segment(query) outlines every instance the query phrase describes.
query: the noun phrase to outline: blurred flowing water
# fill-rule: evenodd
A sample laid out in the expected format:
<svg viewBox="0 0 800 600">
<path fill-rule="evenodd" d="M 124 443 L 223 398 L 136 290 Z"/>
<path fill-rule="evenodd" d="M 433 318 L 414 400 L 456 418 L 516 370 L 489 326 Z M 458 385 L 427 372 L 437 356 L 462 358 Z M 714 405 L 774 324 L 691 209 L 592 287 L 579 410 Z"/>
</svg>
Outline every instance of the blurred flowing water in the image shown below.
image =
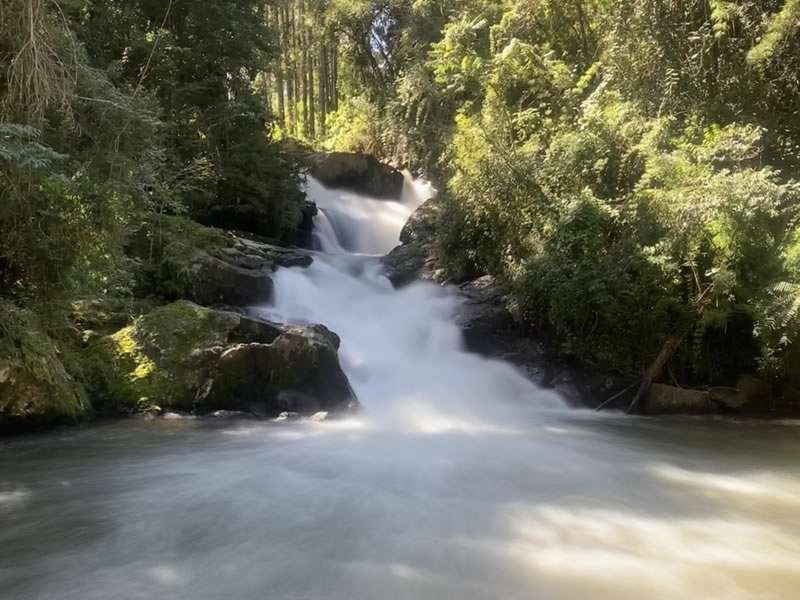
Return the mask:
<svg viewBox="0 0 800 600">
<path fill-rule="evenodd" d="M 396 292 L 381 274 L 376 256 L 392 248 L 409 213 L 431 193 L 423 183 L 409 181 L 403 201 L 385 202 L 327 190 L 312 180 L 308 188 L 322 209 L 317 221 L 317 243 L 324 254 L 309 269 L 285 269 L 276 274 L 276 302 L 257 309 L 264 315 L 296 323 L 323 322 L 342 336 L 341 360 L 365 409 L 359 416 L 338 421 L 283 423 L 199 420 L 132 421 L 7 442 L 0 447 L 0 597 L 4 600 L 176 600 L 593 599 L 794 599 L 800 589 L 800 438 L 797 424 L 703 419 L 644 419 L 566 410 L 556 396 L 533 386 L 508 365 L 464 353 L 454 320 L 459 300 L 445 288 L 421 283 Z"/>
</svg>

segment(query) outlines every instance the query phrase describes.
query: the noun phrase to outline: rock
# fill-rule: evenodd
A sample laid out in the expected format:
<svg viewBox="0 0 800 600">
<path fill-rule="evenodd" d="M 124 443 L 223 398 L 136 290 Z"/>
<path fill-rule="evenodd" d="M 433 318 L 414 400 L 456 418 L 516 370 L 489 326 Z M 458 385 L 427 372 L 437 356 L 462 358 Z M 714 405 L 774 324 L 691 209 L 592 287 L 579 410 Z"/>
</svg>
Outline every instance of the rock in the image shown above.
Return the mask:
<svg viewBox="0 0 800 600">
<path fill-rule="evenodd" d="M 533 331 L 521 324 L 516 318 L 511 297 L 507 289 L 491 276 L 485 276 L 457 287 L 462 303 L 456 320 L 463 332 L 465 346 L 468 351 L 485 356 L 505 360 L 516 366 L 526 377 L 538 386 L 556 391 L 571 406 L 594 406 L 616 382 L 609 380 L 587 369 L 581 369 L 548 349 Z"/>
<path fill-rule="evenodd" d="M 73 301 L 70 306 L 70 320 L 78 326 L 84 342 L 96 336 L 112 333 L 129 324 L 132 319 L 147 313 L 155 307 L 155 303 L 150 299 L 141 299 L 126 297 L 103 296 L 86 299 L 81 299 Z"/>
<path fill-rule="evenodd" d="M 421 243 L 432 243 L 435 238 L 437 225 L 442 216 L 444 210 L 444 206 L 441 198 L 436 197 L 427 200 L 420 205 L 409 218 L 401 231 L 400 240 L 402 244 Z"/>
<path fill-rule="evenodd" d="M 195 223 L 184 218 L 164 215 L 150 218 L 138 233 L 132 237 L 127 247 L 128 253 L 143 265 L 139 271 L 139 294 L 156 296 L 170 300 L 185 299 L 204 305 L 224 304 L 242 306 L 269 301 L 272 293 L 272 282 L 270 273 L 279 267 L 308 267 L 314 260 L 307 250 L 287 249 Z"/>
<path fill-rule="evenodd" d="M 358 403 L 340 366 L 337 352 L 338 338 L 320 326 L 304 328 L 282 325 L 230 312 L 208 309 L 186 301 L 179 301 L 156 309 L 133 324 L 92 344 L 84 351 L 83 368 L 88 386 L 100 409 L 111 412 L 122 410 L 140 412 L 153 409 L 173 410 L 206 414 L 220 410 L 249 412 L 262 416 L 274 416 L 288 409 L 311 415 L 320 410 L 338 412 L 356 409 Z"/>
<path fill-rule="evenodd" d="M 293 412 L 283 411 L 285 412 L 281 412 L 275 420 L 278 422 L 285 422 L 289 421 L 290 422 L 299 420 L 300 414 Z"/>
<path fill-rule="evenodd" d="M 333 188 L 344 188 L 365 195 L 377 198 L 400 199 L 403 191 L 404 177 L 402 173 L 393 167 L 381 163 L 372 155 L 354 153 L 334 152 L 323 156 L 310 172 L 312 176 L 325 186 Z"/>
<path fill-rule="evenodd" d="M 2 327 L 0 338 L 0 432 L 11 433 L 31 428 L 59 423 L 74 423 L 92 411 L 85 389 L 70 374 L 65 366 L 64 357 L 34 313 L 4 301 L 0 301 L 0 323 Z"/>
<path fill-rule="evenodd" d="M 719 412 L 719 408 L 707 390 L 697 390 L 680 388 L 663 384 L 653 384 L 646 399 L 644 409 L 646 414 L 702 414 Z"/>
<path fill-rule="evenodd" d="M 177 272 L 171 280 L 173 297 L 187 299 L 202 305 L 210 305 L 218 303 L 240 306 L 269 302 L 272 298 L 273 284 L 271 277 L 261 270 L 242 268 L 213 257 L 199 250 L 191 257 L 190 262 Z"/>
<path fill-rule="evenodd" d="M 446 278 L 444 270 L 440 267 L 437 255 L 434 235 L 437 222 L 441 215 L 442 207 L 441 203 L 435 198 L 423 203 L 411 216 L 401 232 L 401 240 L 402 244 L 381 259 L 384 273 L 396 288 L 402 287 L 419 280 L 443 282 Z"/>
<path fill-rule="evenodd" d="M 471 352 L 486 353 L 490 349 L 497 346 L 510 337 L 514 337 L 519 329 L 513 316 L 508 307 L 509 296 L 506 290 L 491 276 L 484 276 L 459 287 L 460 296 L 463 300 L 457 321 L 463 331 L 466 345 Z"/>
</svg>

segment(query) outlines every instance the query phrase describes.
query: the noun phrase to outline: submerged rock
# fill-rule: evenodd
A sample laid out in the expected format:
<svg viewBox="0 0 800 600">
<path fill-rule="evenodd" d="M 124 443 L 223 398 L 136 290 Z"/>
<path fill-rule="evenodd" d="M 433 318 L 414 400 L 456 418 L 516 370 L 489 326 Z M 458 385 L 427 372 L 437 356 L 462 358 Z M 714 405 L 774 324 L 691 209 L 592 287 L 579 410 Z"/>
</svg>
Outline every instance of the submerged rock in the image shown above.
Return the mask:
<svg viewBox="0 0 800 600">
<path fill-rule="evenodd" d="M 274 416 L 288 409 L 280 394 L 288 392 L 306 395 L 309 401 L 295 404 L 294 409 L 305 414 L 312 414 L 320 410 L 345 411 L 356 408 L 358 403 L 340 366 L 337 353 L 338 339 L 321 327 L 298 328 L 274 323 L 230 312 L 208 309 L 186 301 L 179 301 L 155 310 L 125 328 L 90 345 L 85 351 L 83 363 L 88 386 L 99 408 L 115 412 L 120 410 L 137 411 L 152 409 L 191 411 L 204 414 L 220 410 L 245 411 L 262 416 Z"/>
<path fill-rule="evenodd" d="M 365 195 L 378 198 L 400 199 L 403 191 L 404 176 L 399 170 L 380 162 L 373 155 L 354 153 L 334 152 L 323 156 L 311 170 L 311 175 L 325 186 L 333 188 L 344 188 Z"/>
</svg>

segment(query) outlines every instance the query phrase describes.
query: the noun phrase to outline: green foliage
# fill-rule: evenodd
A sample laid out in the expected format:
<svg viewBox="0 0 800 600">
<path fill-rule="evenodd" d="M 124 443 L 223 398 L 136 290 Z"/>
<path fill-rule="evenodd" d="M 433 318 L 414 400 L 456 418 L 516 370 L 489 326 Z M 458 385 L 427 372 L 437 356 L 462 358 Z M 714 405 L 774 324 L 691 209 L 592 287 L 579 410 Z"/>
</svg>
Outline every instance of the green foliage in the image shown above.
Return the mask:
<svg viewBox="0 0 800 600">
<path fill-rule="evenodd" d="M 673 365 L 675 375 L 686 381 L 733 381 L 739 372 L 760 369 L 764 374 L 782 376 L 800 371 L 793 342 L 797 332 L 798 237 L 799 186 L 788 177 L 799 164 L 798 89 L 794 2 L 691 2 L 669 5 L 650 0 L 619 4 L 586 0 L 566 6 L 549 1 L 492 3 L 463 1 L 437 34 L 427 32 L 392 85 L 402 94 L 402 111 L 387 103 L 363 107 L 373 123 L 379 121 L 380 151 L 387 153 L 387 140 L 415 140 L 404 160 L 438 173 L 445 183 L 446 214 L 439 231 L 439 244 L 452 278 L 460 279 L 488 272 L 513 282 L 525 319 L 550 331 L 564 351 L 592 363 L 626 374 L 643 370 L 680 323 L 694 323 Z M 400 23 L 408 36 L 419 35 L 413 8 Z M 361 146 L 369 147 L 370 128 L 363 128 Z"/>
</svg>

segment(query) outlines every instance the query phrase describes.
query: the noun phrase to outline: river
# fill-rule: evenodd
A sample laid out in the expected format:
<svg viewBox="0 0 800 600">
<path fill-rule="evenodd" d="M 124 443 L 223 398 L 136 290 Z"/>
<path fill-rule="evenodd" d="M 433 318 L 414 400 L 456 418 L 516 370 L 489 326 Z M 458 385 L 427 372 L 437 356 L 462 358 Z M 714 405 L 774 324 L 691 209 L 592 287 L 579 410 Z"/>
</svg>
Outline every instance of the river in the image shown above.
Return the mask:
<svg viewBox="0 0 800 600">
<path fill-rule="evenodd" d="M 506 364 L 465 353 L 454 321 L 459 299 L 446 289 L 427 283 L 393 291 L 374 256 L 396 245 L 400 227 L 428 190 L 415 183 L 402 202 L 391 203 L 330 192 L 311 182 L 311 192 L 320 204 L 317 241 L 324 254 L 308 269 L 285 269 L 276 274 L 276 302 L 255 310 L 293 323 L 323 322 L 342 335 L 341 361 L 365 409 L 357 416 L 334 421 L 281 423 L 195 419 L 116 422 L 0 444 L 0 597 L 4 600 L 443 600 L 795 599 L 800 589 L 800 440 L 796 422 L 743 422 L 705 418 L 650 419 L 568 410 L 556 395 L 536 388 Z"/>
</svg>

